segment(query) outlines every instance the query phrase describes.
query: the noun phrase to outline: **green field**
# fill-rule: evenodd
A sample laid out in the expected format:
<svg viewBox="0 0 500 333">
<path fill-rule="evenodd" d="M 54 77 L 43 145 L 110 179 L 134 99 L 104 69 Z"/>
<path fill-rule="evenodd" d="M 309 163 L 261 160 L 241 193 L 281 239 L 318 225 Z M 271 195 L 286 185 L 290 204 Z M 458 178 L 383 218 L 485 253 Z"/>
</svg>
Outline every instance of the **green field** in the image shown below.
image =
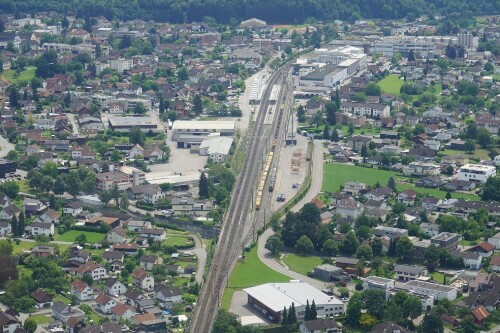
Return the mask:
<svg viewBox="0 0 500 333">
<path fill-rule="evenodd" d="M 38 314 L 30 317 L 31 318 L 38 324 L 36 325 L 41 325 L 49 323 L 53 321 L 49 316 L 41 315 L 42 314 Z"/>
<path fill-rule="evenodd" d="M 403 80 L 399 78 L 399 75 L 395 74 L 391 74 L 386 77 L 380 81 L 378 83 L 383 93 L 390 94 L 399 95 L 400 93 L 400 89 L 404 82 Z"/>
<path fill-rule="evenodd" d="M 89 243 L 97 243 L 103 240 L 105 236 L 106 235 L 102 233 L 73 230 L 71 230 L 61 235 L 57 234 L 53 238 L 58 241 L 71 242 L 75 242 L 75 239 L 81 234 L 87 235 L 86 236 L 88 244 Z"/>
<path fill-rule="evenodd" d="M 287 253 L 284 257 L 283 261 L 289 268 L 291 270 L 304 275 L 307 275 L 307 273 L 312 271 L 314 267 L 322 264 L 323 262 L 322 258 L 315 256 L 303 256 L 291 253 Z"/>
<path fill-rule="evenodd" d="M 54 302 L 59 302 L 59 301 L 64 303 L 65 304 L 69 304 L 71 303 L 70 299 L 69 299 L 66 297 L 60 294 L 58 294 L 54 297 L 53 302 L 56 303 Z"/>
<path fill-rule="evenodd" d="M 16 74 L 16 71 L 12 70 L 8 70 L 3 72 L 4 79 L 12 83 L 18 83 L 22 81 L 28 82 L 32 80 L 35 76 L 35 73 L 36 67 L 30 66 L 20 73 L 18 77 Z"/>
<path fill-rule="evenodd" d="M 258 257 L 256 248 L 253 248 L 247 255 L 244 261 L 238 262 L 235 267 L 229 278 L 228 285 L 223 298 L 221 307 L 224 309 L 228 309 L 234 292 L 245 288 L 266 283 L 275 282 L 288 282 L 291 278 L 280 273 L 276 272 L 262 263 Z"/>
<path fill-rule="evenodd" d="M 189 242 L 187 236 L 174 236 L 168 237 L 167 235 L 167 239 L 164 241 L 163 241 L 162 245 L 167 246 L 178 246 L 176 247 L 182 246 L 186 246 L 189 244 L 195 245 L 194 244 L 194 242 Z"/>
<path fill-rule="evenodd" d="M 18 245 L 14 240 L 11 244 L 12 244 L 13 248 L 13 254 L 19 254 L 30 250 L 37 244 L 34 242 L 20 241 Z"/>
<path fill-rule="evenodd" d="M 396 172 L 391 171 L 368 168 L 357 166 L 334 163 L 329 163 L 324 165 L 324 176 L 323 180 L 322 191 L 335 192 L 340 191 L 340 186 L 349 181 L 358 181 L 371 186 L 375 185 L 377 181 L 384 187 L 387 183 L 389 178 L 392 177 L 396 179 L 409 179 L 401 176 L 398 176 Z M 445 198 L 446 192 L 438 189 L 416 187 L 411 184 L 397 184 L 397 190 L 400 191 L 407 189 L 412 189 L 423 195 L 430 195 L 441 198 Z M 472 200 L 478 200 L 478 196 L 474 195 L 458 193 L 453 193 L 453 198 L 462 198 Z"/>
</svg>

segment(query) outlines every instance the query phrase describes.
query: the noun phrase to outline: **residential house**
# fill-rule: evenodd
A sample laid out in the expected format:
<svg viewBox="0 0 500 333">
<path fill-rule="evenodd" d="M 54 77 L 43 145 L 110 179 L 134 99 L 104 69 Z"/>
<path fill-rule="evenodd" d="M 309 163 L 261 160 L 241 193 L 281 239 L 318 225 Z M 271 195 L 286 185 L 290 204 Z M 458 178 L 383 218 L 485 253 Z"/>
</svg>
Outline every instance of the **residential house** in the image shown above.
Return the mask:
<svg viewBox="0 0 500 333">
<path fill-rule="evenodd" d="M 478 325 L 481 325 L 490 315 L 488 311 L 483 307 L 485 306 L 479 306 L 471 311 L 472 317 L 474 318 L 474 322 Z"/>
<path fill-rule="evenodd" d="M 366 184 L 358 182 L 359 181 L 351 181 L 345 183 L 342 192 L 346 194 L 351 196 L 355 196 L 359 195 L 361 191 L 366 190 L 367 187 Z"/>
<path fill-rule="evenodd" d="M 2 333 L 13 333 L 19 330 L 23 330 L 21 328 L 21 323 L 13 316 L 7 313 L 3 312 L 4 313 L 0 313 L 0 328 Z"/>
<path fill-rule="evenodd" d="M 139 237 L 142 237 L 146 239 L 151 239 L 154 241 L 162 241 L 166 239 L 166 233 L 164 229 L 161 229 L 157 228 L 159 229 L 140 229 L 138 233 L 139 233 Z"/>
<path fill-rule="evenodd" d="M 369 333 L 412 333 L 412 331 L 393 322 L 386 321 L 379 324 L 374 327 Z"/>
<path fill-rule="evenodd" d="M 77 201 L 75 201 L 67 205 L 63 208 L 63 213 L 66 214 L 72 215 L 74 217 L 78 216 L 83 210 L 83 207 L 81 203 Z"/>
<path fill-rule="evenodd" d="M 44 211 L 47 207 L 47 206 L 43 204 L 43 203 L 36 199 L 28 198 L 24 198 L 23 201 L 23 210 L 26 215 L 37 215 Z"/>
<path fill-rule="evenodd" d="M 11 204 L 11 201 L 9 197 L 3 193 L 0 193 L 0 208 L 5 208 Z"/>
<path fill-rule="evenodd" d="M 70 291 L 71 295 L 73 295 L 80 301 L 85 301 L 92 300 L 94 299 L 94 295 L 93 290 L 88 284 L 77 279 L 77 280 L 73 281 L 70 286 Z"/>
<path fill-rule="evenodd" d="M 370 200 L 381 201 L 389 199 L 394 191 L 391 189 L 387 187 L 383 187 L 372 190 L 364 195 L 366 198 Z"/>
<path fill-rule="evenodd" d="M 347 198 L 349 199 L 343 199 L 337 204 L 336 209 L 336 213 L 344 217 L 350 217 L 354 219 L 357 219 L 362 214 L 364 209 L 363 205 L 359 202 L 351 198 Z"/>
<path fill-rule="evenodd" d="M 140 268 L 144 270 L 148 271 L 152 270 L 155 265 L 159 265 L 163 263 L 163 258 L 160 256 L 148 254 L 143 254 L 139 260 Z"/>
<path fill-rule="evenodd" d="M 157 204 L 158 200 L 164 198 L 166 194 L 164 193 L 158 185 L 154 184 L 146 184 L 142 185 L 133 186 L 127 190 L 127 194 L 130 199 L 143 201 L 152 204 Z"/>
<path fill-rule="evenodd" d="M 166 303 L 177 303 L 181 302 L 182 298 L 182 290 L 178 287 L 168 287 L 162 284 L 161 284 L 157 286 L 156 286 L 154 292 L 155 290 L 155 298 L 161 302 Z"/>
<path fill-rule="evenodd" d="M 132 281 L 133 285 L 140 288 L 144 290 L 153 290 L 154 286 L 154 278 L 147 272 L 139 268 L 138 268 L 131 273 L 132 279 Z"/>
<path fill-rule="evenodd" d="M 55 233 L 54 224 L 50 223 L 42 222 L 33 222 L 32 224 L 28 225 L 25 229 L 26 232 L 31 235 L 35 236 L 40 235 L 44 235 L 49 237 L 54 235 Z"/>
<path fill-rule="evenodd" d="M 141 221 L 133 220 L 129 220 L 126 225 L 128 230 L 135 232 L 139 231 L 141 229 L 148 229 L 152 228 L 152 226 L 151 222 L 147 221 Z"/>
<path fill-rule="evenodd" d="M 489 264 L 491 267 L 492 271 L 496 272 L 500 272 L 500 255 L 492 255 L 490 259 Z"/>
<path fill-rule="evenodd" d="M 116 227 L 108 232 L 106 236 L 106 239 L 110 244 L 123 243 L 127 242 L 127 233 L 124 229 L 120 227 Z"/>
<path fill-rule="evenodd" d="M 462 235 L 454 233 L 447 232 L 443 232 L 431 238 L 431 243 L 434 244 L 439 247 L 445 248 L 450 250 L 455 248 L 458 244 L 458 242 L 462 240 Z"/>
<path fill-rule="evenodd" d="M 60 301 L 53 303 L 52 309 L 51 316 L 55 319 L 65 323 L 67 322 L 69 318 L 73 317 L 78 318 L 83 318 L 86 316 L 85 313 L 77 308 L 71 306 L 64 303 Z"/>
<path fill-rule="evenodd" d="M 500 249 L 500 232 L 499 232 L 493 236 L 489 238 L 488 239 L 488 243 L 489 243 L 495 246 L 495 249 Z"/>
<path fill-rule="evenodd" d="M 48 293 L 44 290 L 40 288 L 37 289 L 37 290 L 32 293 L 31 292 L 31 296 L 38 306 L 40 308 L 48 307 L 52 305 L 53 297 L 53 296 Z"/>
<path fill-rule="evenodd" d="M 4 237 L 9 235 L 12 231 L 12 230 L 10 222 L 6 221 L 0 221 L 0 236 L 2 236 Z"/>
<path fill-rule="evenodd" d="M 451 251 L 451 255 L 456 258 L 461 258 L 463 261 L 464 266 L 472 270 L 478 270 L 481 268 L 482 258 L 478 253 L 465 252 L 455 251 Z"/>
<path fill-rule="evenodd" d="M 116 278 L 112 278 L 110 277 L 109 279 L 108 277 L 104 283 L 104 292 L 109 295 L 113 296 L 120 295 L 124 294 L 127 290 L 127 287 L 121 282 Z"/>
<path fill-rule="evenodd" d="M 112 313 L 112 319 L 116 321 L 123 320 L 127 320 L 129 321 L 133 319 L 136 313 L 136 310 L 134 306 L 121 303 L 117 303 L 115 307 L 113 307 L 111 311 Z"/>
<path fill-rule="evenodd" d="M 349 138 L 347 143 L 349 148 L 356 152 L 360 152 L 363 146 L 367 146 L 368 142 L 372 140 L 372 136 L 368 136 L 354 135 Z"/>
<path fill-rule="evenodd" d="M 438 225 L 434 223 L 423 223 L 421 224 L 420 225 L 420 231 L 432 237 L 438 235 L 439 233 L 439 225 Z"/>
<path fill-rule="evenodd" d="M 89 261 L 77 268 L 75 270 L 76 275 L 81 277 L 86 274 L 90 274 L 92 277 L 93 281 L 98 281 L 107 277 L 107 273 L 105 268 L 93 261 Z"/>
<path fill-rule="evenodd" d="M 488 242 L 482 242 L 478 244 L 474 246 L 473 246 L 465 251 L 466 252 L 479 254 L 481 257 L 486 258 L 492 256 L 494 252 L 495 248 L 495 246 Z"/>
<path fill-rule="evenodd" d="M 412 162 L 406 166 L 403 167 L 403 174 L 407 176 L 429 176 L 438 175 L 440 172 L 440 167 L 437 165 L 431 163 L 417 162 Z"/>
<path fill-rule="evenodd" d="M 116 271 L 121 269 L 123 267 L 124 261 L 124 254 L 125 253 L 116 251 L 109 250 L 104 252 L 103 257 L 106 262 L 110 267 L 112 271 Z"/>
<path fill-rule="evenodd" d="M 375 236 L 382 237 L 387 237 L 391 239 L 398 239 L 403 236 L 408 236 L 408 230 L 404 229 L 397 228 L 385 226 L 378 226 L 373 229 L 373 233 Z"/>
<path fill-rule="evenodd" d="M 320 318 L 322 319 L 311 320 L 302 322 L 299 327 L 300 333 L 343 333 L 342 325 L 337 324 L 337 323 L 334 319 L 326 318 Z"/>
<path fill-rule="evenodd" d="M 103 314 L 111 314 L 111 310 L 117 305 L 116 301 L 107 295 L 103 293 L 101 293 L 96 297 L 95 301 L 97 310 Z"/>
<path fill-rule="evenodd" d="M 11 221 L 13 216 L 17 216 L 20 212 L 20 210 L 14 204 L 10 204 L 4 208 L 0 211 L 0 220 L 8 221 L 10 222 Z"/>
<path fill-rule="evenodd" d="M 447 299 L 453 301 L 457 298 L 457 294 L 458 290 L 456 288 L 439 284 L 438 284 L 416 280 L 411 280 L 403 285 L 402 288 L 415 293 L 419 295 L 433 296 L 437 300 Z"/>
<path fill-rule="evenodd" d="M 427 271 L 425 267 L 421 266 L 401 265 L 396 265 L 394 268 L 395 275 L 395 279 L 397 280 L 408 281 L 417 279 L 420 277 L 424 277 L 427 275 Z"/>
<path fill-rule="evenodd" d="M 417 192 L 411 189 L 406 189 L 398 194 L 397 199 L 398 202 L 403 203 L 409 206 L 413 206 L 415 202 L 417 196 Z"/>
<path fill-rule="evenodd" d="M 33 256 L 42 257 L 47 257 L 55 254 L 55 248 L 41 245 L 38 245 L 34 247 L 30 251 Z"/>
<path fill-rule="evenodd" d="M 423 208 L 427 211 L 436 211 L 438 206 L 441 204 L 442 204 L 442 200 L 437 198 L 431 197 L 426 197 L 421 200 L 421 204 Z"/>
<path fill-rule="evenodd" d="M 40 215 L 35 219 L 35 222 L 42 222 L 56 224 L 60 222 L 60 217 L 57 211 L 56 211 L 52 209 L 49 209 Z"/>
</svg>

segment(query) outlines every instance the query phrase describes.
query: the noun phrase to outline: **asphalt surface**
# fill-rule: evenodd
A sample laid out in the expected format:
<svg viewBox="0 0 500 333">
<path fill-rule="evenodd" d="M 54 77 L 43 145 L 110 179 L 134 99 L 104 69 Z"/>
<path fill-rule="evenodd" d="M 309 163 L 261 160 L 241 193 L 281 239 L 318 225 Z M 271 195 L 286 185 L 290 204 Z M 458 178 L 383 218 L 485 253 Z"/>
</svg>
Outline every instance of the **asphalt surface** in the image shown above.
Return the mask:
<svg viewBox="0 0 500 333">
<path fill-rule="evenodd" d="M 10 150 L 14 150 L 15 148 L 14 144 L 10 143 L 5 137 L 1 136 L 0 137 L 0 149 L 1 147 L 0 153 L 0 157 L 5 157 Z"/>
</svg>

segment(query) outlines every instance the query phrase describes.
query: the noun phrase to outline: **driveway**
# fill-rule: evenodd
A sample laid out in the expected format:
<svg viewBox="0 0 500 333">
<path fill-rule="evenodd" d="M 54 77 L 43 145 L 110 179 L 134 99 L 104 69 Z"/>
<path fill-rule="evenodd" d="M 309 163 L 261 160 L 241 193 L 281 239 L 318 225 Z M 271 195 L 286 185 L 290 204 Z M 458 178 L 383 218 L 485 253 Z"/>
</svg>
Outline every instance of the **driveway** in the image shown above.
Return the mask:
<svg viewBox="0 0 500 333">
<path fill-rule="evenodd" d="M 14 150 L 15 148 L 14 144 L 10 143 L 5 137 L 1 136 L 0 137 L 0 149 L 1 147 L 0 154 L 0 158 L 1 158 L 5 157 L 10 150 Z"/>
<path fill-rule="evenodd" d="M 67 117 L 71 124 L 72 128 L 72 134 L 78 135 L 79 133 L 79 127 L 75 119 L 75 115 L 68 112 Z"/>
<path fill-rule="evenodd" d="M 197 270 L 196 272 L 195 279 L 198 284 L 201 284 L 203 280 L 203 277 L 207 260 L 207 254 L 206 250 L 205 245 L 202 240 L 200 235 L 194 235 L 193 237 L 195 240 L 195 248 L 189 251 L 195 254 L 198 260 Z"/>
</svg>

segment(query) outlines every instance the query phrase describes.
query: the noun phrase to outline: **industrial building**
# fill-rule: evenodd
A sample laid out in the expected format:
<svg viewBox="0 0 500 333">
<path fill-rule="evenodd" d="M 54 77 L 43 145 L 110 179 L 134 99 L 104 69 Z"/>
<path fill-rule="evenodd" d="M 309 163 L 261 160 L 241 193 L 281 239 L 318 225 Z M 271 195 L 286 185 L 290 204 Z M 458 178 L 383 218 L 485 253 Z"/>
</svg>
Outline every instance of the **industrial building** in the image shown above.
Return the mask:
<svg viewBox="0 0 500 333">
<path fill-rule="evenodd" d="M 292 280 L 290 283 L 269 283 L 249 288 L 244 289 L 248 296 L 248 304 L 254 307 L 270 320 L 274 322 L 280 322 L 283 309 L 290 308 L 293 303 L 296 310 L 298 321 L 304 320 L 305 308 L 308 301 L 310 305 L 314 299 L 317 310 L 318 317 L 333 317 L 345 313 L 345 304 L 334 296 L 329 296 L 305 282 Z"/>
<path fill-rule="evenodd" d="M 146 132 L 151 131 L 155 132 L 159 132 L 160 130 L 157 125 L 157 124 L 151 117 L 147 116 L 109 116 L 108 119 L 109 124 L 109 128 L 115 131 L 120 132 L 127 132 L 134 127 L 138 127 L 141 131 Z"/>
<path fill-rule="evenodd" d="M 234 141 L 232 137 L 218 136 L 220 137 L 215 136 L 213 137 L 207 137 L 201 144 L 199 148 L 199 154 L 203 156 L 208 156 L 213 162 L 218 163 L 224 163 L 229 155 L 233 141 Z"/>
<path fill-rule="evenodd" d="M 204 139 L 207 135 L 217 133 L 221 136 L 229 136 L 233 137 L 235 134 L 235 121 L 192 121 L 176 120 L 172 126 L 172 141 L 176 141 L 179 148 L 190 148 L 194 145 L 200 145 L 203 140 L 200 140 L 200 138 Z"/>
</svg>

